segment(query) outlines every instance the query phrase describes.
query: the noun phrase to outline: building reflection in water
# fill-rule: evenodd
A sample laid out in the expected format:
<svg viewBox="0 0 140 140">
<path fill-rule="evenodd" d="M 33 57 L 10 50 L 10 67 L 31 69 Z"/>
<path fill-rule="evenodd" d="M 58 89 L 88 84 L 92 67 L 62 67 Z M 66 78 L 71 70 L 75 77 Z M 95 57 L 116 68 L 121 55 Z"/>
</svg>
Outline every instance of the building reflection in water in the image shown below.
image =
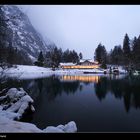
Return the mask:
<svg viewBox="0 0 140 140">
<path fill-rule="evenodd" d="M 78 81 L 76 80 L 83 82 L 91 82 L 98 83 L 99 81 L 99 79 L 100 77 L 96 75 L 92 75 L 88 76 L 89 75 L 84 75 L 80 76 L 82 75 L 75 75 L 77 76 L 73 75 L 69 76 L 71 75 L 65 75 L 61 77 L 61 80 L 64 81 Z"/>
</svg>

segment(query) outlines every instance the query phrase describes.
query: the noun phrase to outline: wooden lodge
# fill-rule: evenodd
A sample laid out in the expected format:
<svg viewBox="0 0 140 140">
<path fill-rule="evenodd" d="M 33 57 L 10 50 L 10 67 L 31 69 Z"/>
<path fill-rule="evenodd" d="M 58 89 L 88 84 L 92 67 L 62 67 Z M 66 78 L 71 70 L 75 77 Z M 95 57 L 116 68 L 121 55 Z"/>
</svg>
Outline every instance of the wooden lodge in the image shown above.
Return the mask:
<svg viewBox="0 0 140 140">
<path fill-rule="evenodd" d="M 91 59 L 83 59 L 81 60 L 80 61 L 78 64 L 70 63 L 60 63 L 60 67 L 64 69 L 93 69 L 98 68 L 101 66 L 98 64 L 99 63 Z"/>
</svg>

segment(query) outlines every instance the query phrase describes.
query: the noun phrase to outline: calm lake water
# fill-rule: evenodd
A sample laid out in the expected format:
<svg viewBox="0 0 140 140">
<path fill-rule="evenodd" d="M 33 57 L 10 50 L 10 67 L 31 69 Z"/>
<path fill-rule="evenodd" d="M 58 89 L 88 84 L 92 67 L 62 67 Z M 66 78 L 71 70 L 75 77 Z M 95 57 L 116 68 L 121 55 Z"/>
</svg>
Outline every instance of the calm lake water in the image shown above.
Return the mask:
<svg viewBox="0 0 140 140">
<path fill-rule="evenodd" d="M 20 86 L 24 88 L 34 100 L 34 106 L 36 110 L 34 114 L 26 120 L 33 123 L 42 129 L 49 125 L 56 126 L 60 124 L 65 124 L 70 121 L 75 121 L 78 128 L 78 132 L 106 132 L 115 131 L 119 132 L 140 131 L 140 77 L 116 76 L 111 76 L 85 75 L 83 76 L 62 76 L 58 77 L 56 76 L 52 76 L 47 78 L 32 80 L 25 80 L 20 82 Z"/>
</svg>

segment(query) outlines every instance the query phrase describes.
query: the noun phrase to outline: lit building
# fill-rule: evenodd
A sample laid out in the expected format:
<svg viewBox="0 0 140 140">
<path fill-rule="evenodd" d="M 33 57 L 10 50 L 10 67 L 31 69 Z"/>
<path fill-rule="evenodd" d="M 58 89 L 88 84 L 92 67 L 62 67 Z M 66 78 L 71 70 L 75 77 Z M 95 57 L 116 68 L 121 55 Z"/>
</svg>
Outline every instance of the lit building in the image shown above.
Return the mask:
<svg viewBox="0 0 140 140">
<path fill-rule="evenodd" d="M 77 64 L 71 63 L 60 63 L 60 67 L 64 69 L 93 69 L 101 67 L 100 66 L 98 62 L 91 59 L 84 59 L 80 60 L 81 61 Z"/>
</svg>

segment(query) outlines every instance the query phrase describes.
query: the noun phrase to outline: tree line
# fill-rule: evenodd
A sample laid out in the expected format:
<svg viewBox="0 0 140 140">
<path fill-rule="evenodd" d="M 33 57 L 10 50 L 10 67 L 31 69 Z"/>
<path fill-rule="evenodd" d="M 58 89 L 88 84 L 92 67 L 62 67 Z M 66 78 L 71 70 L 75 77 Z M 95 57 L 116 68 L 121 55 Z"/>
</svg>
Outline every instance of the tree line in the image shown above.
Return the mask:
<svg viewBox="0 0 140 140">
<path fill-rule="evenodd" d="M 3 63 L 9 65 L 7 66 L 12 66 L 14 64 L 21 64 L 19 65 L 26 64 L 32 64 L 31 60 L 29 59 L 27 58 L 29 57 L 25 57 L 27 54 L 23 52 L 18 50 L 17 48 L 11 47 L 0 47 L 0 64 L 1 64 Z"/>
<path fill-rule="evenodd" d="M 140 67 L 140 35 L 137 39 L 137 37 L 134 37 L 134 38 L 130 40 L 130 39 L 127 33 L 126 33 L 123 40 L 123 45 L 118 45 L 114 46 L 114 48 L 109 51 L 111 52 L 107 52 L 106 48 L 105 47 L 105 46 L 100 43 L 95 50 L 95 54 L 94 59 L 98 61 L 102 66 L 102 67 L 106 67 L 106 64 L 110 64 L 123 65 L 129 67 L 131 67 L 135 69 L 139 69 Z"/>
<path fill-rule="evenodd" d="M 82 60 L 83 56 L 81 52 L 78 54 L 75 50 L 71 50 L 67 49 L 64 51 L 60 48 L 58 48 L 58 47 L 54 45 L 51 45 L 47 48 L 49 48 L 47 52 L 43 55 L 42 50 L 39 54 L 38 59 L 34 64 L 40 66 L 54 67 L 54 68 L 59 66 L 60 62 L 65 63 L 71 62 L 74 63 L 78 63 L 80 60 L 81 58 Z"/>
</svg>

